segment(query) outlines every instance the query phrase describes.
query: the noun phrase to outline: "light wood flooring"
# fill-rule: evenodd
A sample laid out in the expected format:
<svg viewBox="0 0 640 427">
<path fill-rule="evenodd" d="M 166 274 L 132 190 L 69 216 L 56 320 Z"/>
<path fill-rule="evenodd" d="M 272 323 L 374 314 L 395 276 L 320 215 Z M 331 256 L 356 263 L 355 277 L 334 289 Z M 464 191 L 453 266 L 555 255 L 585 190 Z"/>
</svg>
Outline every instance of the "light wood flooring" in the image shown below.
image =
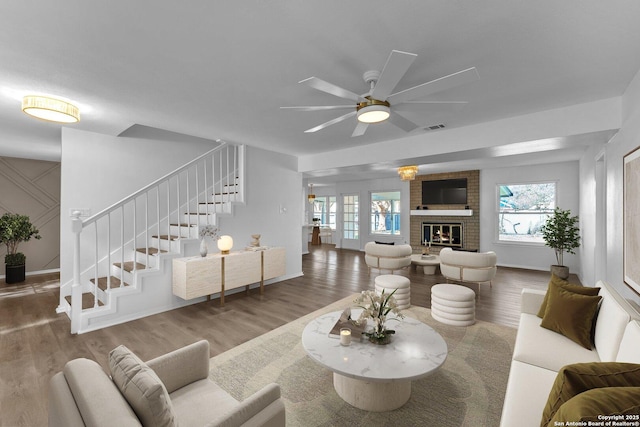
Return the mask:
<svg viewBox="0 0 640 427">
<path fill-rule="evenodd" d="M 43 426 L 47 424 L 47 389 L 49 379 L 71 359 L 83 357 L 95 360 L 107 370 L 108 351 L 123 343 L 145 360 L 152 358 L 201 339 L 208 339 L 213 356 L 347 296 L 373 287 L 375 273 L 369 274 L 362 252 L 337 249 L 327 244 L 319 246 L 310 246 L 310 253 L 303 256 L 302 264 L 304 276 L 267 286 L 262 296 L 255 290 L 226 297 L 226 305 L 220 308 L 218 299 L 201 303 L 82 335 L 70 335 L 70 320 L 63 314 L 57 315 L 59 276 L 55 274 L 28 277 L 25 283 L 9 286 L 0 280 L 0 426 Z M 546 289 L 550 273 L 544 272 L 500 267 L 492 287 L 482 284 L 477 302 L 477 319 L 516 327 L 519 316 L 521 288 Z M 445 282 L 441 275 L 427 276 L 408 268 L 400 273 L 411 279 L 411 303 L 430 308 L 430 289 L 433 284 Z M 478 290 L 477 284 L 470 284 L 471 289 Z M 570 281 L 579 282 L 573 275 Z"/>
</svg>

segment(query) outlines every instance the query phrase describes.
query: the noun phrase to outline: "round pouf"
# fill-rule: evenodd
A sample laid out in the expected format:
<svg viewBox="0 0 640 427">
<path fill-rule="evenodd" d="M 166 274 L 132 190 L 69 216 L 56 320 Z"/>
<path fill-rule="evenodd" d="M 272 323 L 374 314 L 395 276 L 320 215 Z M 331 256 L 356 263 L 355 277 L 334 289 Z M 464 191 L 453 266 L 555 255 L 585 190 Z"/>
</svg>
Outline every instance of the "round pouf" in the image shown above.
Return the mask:
<svg viewBox="0 0 640 427">
<path fill-rule="evenodd" d="M 431 313 L 433 318 L 442 323 L 457 326 L 468 326 L 475 323 L 475 292 L 467 287 L 451 284 L 436 284 L 431 289 Z"/>
<path fill-rule="evenodd" d="M 395 290 L 394 297 L 396 299 L 399 309 L 407 309 L 410 305 L 410 280 L 406 277 L 398 275 L 380 275 L 375 278 L 375 290 L 380 295 L 384 289 L 385 294 L 389 294 Z"/>
</svg>

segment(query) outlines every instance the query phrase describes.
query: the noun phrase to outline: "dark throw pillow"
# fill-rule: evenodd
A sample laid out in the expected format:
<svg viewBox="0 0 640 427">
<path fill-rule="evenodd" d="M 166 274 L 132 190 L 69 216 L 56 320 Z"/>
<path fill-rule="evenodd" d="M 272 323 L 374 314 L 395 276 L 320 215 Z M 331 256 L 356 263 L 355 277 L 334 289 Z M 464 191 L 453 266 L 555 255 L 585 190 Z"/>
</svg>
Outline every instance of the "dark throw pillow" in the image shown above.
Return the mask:
<svg viewBox="0 0 640 427">
<path fill-rule="evenodd" d="M 560 278 L 553 274 L 552 273 L 549 285 L 550 287 L 552 283 L 559 286 L 568 291 L 579 294 L 593 296 L 598 295 L 600 289 L 596 287 L 586 287 L 579 285 L 571 284 L 565 280 Z M 538 317 L 543 318 L 544 316 L 548 301 L 548 289 L 537 315 Z"/>
<path fill-rule="evenodd" d="M 587 425 L 637 425 L 640 408 L 640 387 L 606 387 L 586 391 L 574 397 L 560 407 L 548 424 L 550 426 L 569 425 L 568 422 L 584 422 L 593 421 L 597 423 Z M 611 420 L 622 421 L 618 424 L 600 424 L 605 420 Z M 625 415 L 634 417 L 626 419 Z M 608 418 L 613 416 L 616 418 Z"/>
<path fill-rule="evenodd" d="M 615 362 L 594 362 L 567 365 L 560 369 L 557 375 L 545 406 L 540 426 L 547 426 L 559 408 L 576 396 L 588 390 L 600 388 L 621 387 L 629 388 L 634 387 L 640 387 L 640 364 Z"/>
<path fill-rule="evenodd" d="M 582 295 L 568 291 L 557 285 L 550 283 L 547 293 L 548 297 L 547 307 L 541 323 L 542 327 L 561 334 L 589 350 L 592 350 L 592 338 L 593 320 L 598 309 L 598 305 L 602 297 L 598 296 L 594 296 Z"/>
<path fill-rule="evenodd" d="M 395 242 L 385 242 L 375 241 L 376 244 L 387 245 L 395 245 Z"/>
</svg>

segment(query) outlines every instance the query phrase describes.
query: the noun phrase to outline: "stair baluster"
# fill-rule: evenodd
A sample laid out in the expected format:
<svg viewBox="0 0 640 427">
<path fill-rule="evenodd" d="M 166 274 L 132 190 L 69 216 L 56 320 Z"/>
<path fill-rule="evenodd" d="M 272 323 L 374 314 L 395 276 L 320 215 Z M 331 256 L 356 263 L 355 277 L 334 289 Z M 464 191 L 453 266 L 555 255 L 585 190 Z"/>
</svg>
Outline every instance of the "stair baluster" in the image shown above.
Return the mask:
<svg viewBox="0 0 640 427">
<path fill-rule="evenodd" d="M 95 238 L 95 253 L 94 260 L 95 264 L 94 271 L 94 307 L 98 307 L 98 262 L 99 256 L 98 249 L 98 228 L 97 223 L 94 224 Z"/>
</svg>

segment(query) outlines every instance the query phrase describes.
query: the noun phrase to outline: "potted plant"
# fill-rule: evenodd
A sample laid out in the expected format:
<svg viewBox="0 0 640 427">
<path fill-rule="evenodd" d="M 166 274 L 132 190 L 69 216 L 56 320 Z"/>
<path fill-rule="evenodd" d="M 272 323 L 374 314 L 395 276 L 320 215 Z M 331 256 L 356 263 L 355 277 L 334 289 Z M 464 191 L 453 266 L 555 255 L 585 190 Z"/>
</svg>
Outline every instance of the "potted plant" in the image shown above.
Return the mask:
<svg viewBox="0 0 640 427">
<path fill-rule="evenodd" d="M 7 284 L 21 282 L 25 280 L 25 264 L 26 258 L 24 254 L 18 251 L 18 247 L 19 243 L 28 241 L 32 238 L 41 239 L 39 231 L 30 221 L 29 216 L 17 214 L 6 213 L 0 217 L 0 244 L 5 244 L 7 248 L 7 253 L 5 256 L 6 272 L 6 276 L 5 280 Z"/>
<path fill-rule="evenodd" d="M 575 254 L 574 250 L 580 246 L 580 242 L 578 220 L 578 216 L 571 216 L 570 210 L 566 210 L 556 207 L 553 214 L 547 220 L 541 229 L 546 245 L 554 249 L 558 265 L 551 265 L 551 272 L 562 279 L 569 278 L 569 268 L 563 265 L 563 256 L 565 251 L 571 254 Z"/>
</svg>

